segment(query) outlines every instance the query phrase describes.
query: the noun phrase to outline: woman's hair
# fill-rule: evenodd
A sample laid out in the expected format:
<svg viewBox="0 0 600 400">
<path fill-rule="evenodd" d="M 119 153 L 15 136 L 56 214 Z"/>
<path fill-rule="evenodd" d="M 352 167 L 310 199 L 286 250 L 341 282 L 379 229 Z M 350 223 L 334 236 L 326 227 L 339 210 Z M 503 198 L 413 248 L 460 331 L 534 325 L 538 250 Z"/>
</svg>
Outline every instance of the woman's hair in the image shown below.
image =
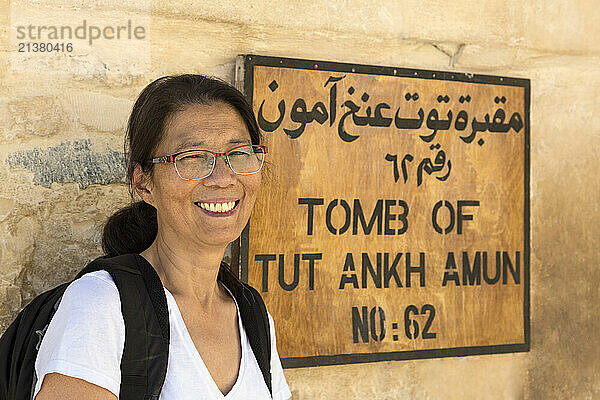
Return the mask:
<svg viewBox="0 0 600 400">
<path fill-rule="evenodd" d="M 162 77 L 152 82 L 143 89 L 135 103 L 128 121 L 125 140 L 125 152 L 127 156 L 127 176 L 130 192 L 133 196 L 132 178 L 135 167 L 139 164 L 145 173 L 152 174 L 153 164 L 147 161 L 156 156 L 154 152 L 162 140 L 170 118 L 177 112 L 185 110 L 188 106 L 196 104 L 207 105 L 218 103 L 228 104 L 235 108 L 244 121 L 250 134 L 252 144 L 262 144 L 261 135 L 251 105 L 241 92 L 222 80 L 201 75 L 186 74 Z M 119 210 L 108 219 L 103 229 L 102 246 L 106 255 L 111 256 L 130 253 L 140 253 L 151 245 L 157 235 L 157 215 L 154 207 L 142 201 L 137 201 Z"/>
</svg>

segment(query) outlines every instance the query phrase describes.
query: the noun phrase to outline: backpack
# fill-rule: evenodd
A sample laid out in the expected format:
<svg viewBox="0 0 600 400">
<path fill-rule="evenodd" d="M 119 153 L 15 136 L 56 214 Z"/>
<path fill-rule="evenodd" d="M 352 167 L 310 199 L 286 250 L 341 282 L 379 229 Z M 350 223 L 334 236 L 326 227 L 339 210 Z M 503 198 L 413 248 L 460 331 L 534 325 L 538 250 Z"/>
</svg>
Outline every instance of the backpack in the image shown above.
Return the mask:
<svg viewBox="0 0 600 400">
<path fill-rule="evenodd" d="M 167 302 L 163 286 L 153 267 L 139 254 L 126 254 L 114 257 L 99 257 L 88 264 L 77 274 L 76 279 L 91 271 L 105 270 L 111 275 L 119 291 L 125 328 L 125 342 L 121 363 L 121 382 L 119 400 L 158 400 L 166 375 L 169 347 L 169 326 Z M 0 339 L 0 400 L 31 400 L 36 381 L 35 372 L 35 360 L 43 336 L 66 288 L 72 282 L 67 282 L 36 297 L 22 310 Z M 269 324 L 266 308 L 258 292 L 247 284 L 242 282 L 232 273 L 227 264 L 222 263 L 217 278 L 232 294 L 238 305 L 244 328 L 268 389 L 272 396 L 270 365 L 271 348 Z"/>
</svg>

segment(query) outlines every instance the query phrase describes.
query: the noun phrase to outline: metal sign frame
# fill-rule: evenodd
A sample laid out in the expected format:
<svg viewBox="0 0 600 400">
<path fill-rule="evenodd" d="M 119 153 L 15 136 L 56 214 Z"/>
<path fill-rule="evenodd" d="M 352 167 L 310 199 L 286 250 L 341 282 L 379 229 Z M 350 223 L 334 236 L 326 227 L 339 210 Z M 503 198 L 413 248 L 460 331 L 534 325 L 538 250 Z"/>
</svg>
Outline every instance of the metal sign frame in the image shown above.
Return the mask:
<svg viewBox="0 0 600 400">
<path fill-rule="evenodd" d="M 253 100 L 253 84 L 254 68 L 258 66 L 279 67 L 297 69 L 405 77 L 420 79 L 488 84 L 520 87 L 524 89 L 524 166 L 524 209 L 523 284 L 524 294 L 523 301 L 524 343 L 450 348 L 370 353 L 361 353 L 282 358 L 282 365 L 286 368 L 396 360 L 405 360 L 521 352 L 530 351 L 530 179 L 530 79 L 465 73 L 356 64 L 251 55 L 243 55 L 238 57 L 236 68 L 236 86 L 245 93 L 251 104 Z M 242 281 L 248 282 L 249 254 L 249 244 L 252 239 L 248 224 L 239 238 L 232 247 L 232 266 Z"/>
</svg>

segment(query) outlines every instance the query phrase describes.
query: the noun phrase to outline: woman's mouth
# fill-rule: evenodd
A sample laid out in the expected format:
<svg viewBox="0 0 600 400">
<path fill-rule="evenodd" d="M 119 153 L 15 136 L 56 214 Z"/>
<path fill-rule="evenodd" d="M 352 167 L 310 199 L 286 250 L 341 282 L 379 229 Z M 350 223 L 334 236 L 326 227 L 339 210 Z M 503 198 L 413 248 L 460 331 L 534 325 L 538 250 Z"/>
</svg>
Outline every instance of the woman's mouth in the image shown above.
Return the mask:
<svg viewBox="0 0 600 400">
<path fill-rule="evenodd" d="M 195 202 L 195 205 L 199 207 L 203 211 L 208 214 L 214 216 L 225 216 L 233 214 L 237 208 L 240 200 L 234 200 L 236 201 L 222 202 Z"/>
</svg>

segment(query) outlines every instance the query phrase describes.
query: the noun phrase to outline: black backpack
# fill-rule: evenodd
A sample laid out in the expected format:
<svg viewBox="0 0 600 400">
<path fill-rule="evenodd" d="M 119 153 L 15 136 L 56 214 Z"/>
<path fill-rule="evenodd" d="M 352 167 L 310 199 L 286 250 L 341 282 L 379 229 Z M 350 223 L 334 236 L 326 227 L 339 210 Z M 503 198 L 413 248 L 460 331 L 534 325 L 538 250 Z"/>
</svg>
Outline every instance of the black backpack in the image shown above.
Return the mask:
<svg viewBox="0 0 600 400">
<path fill-rule="evenodd" d="M 77 275 L 76 279 L 89 272 L 103 270 L 109 272 L 119 291 L 125 327 L 125 344 L 121 361 L 121 382 L 119 400 L 158 400 L 163 385 L 167 368 L 169 345 L 169 326 L 167 302 L 162 284 L 154 269 L 142 256 L 134 253 L 113 257 L 101 257 L 92 261 Z M 41 340 L 69 282 L 67 282 L 36 297 L 22 310 L 0 339 L 0 400 L 31 400 L 35 383 L 35 361 Z M 237 303 L 250 344 L 270 393 L 272 394 L 270 366 L 271 351 L 269 323 L 265 306 L 258 292 L 250 286 L 242 282 L 234 275 L 226 264 L 222 263 L 217 279 L 231 292 Z"/>
</svg>

